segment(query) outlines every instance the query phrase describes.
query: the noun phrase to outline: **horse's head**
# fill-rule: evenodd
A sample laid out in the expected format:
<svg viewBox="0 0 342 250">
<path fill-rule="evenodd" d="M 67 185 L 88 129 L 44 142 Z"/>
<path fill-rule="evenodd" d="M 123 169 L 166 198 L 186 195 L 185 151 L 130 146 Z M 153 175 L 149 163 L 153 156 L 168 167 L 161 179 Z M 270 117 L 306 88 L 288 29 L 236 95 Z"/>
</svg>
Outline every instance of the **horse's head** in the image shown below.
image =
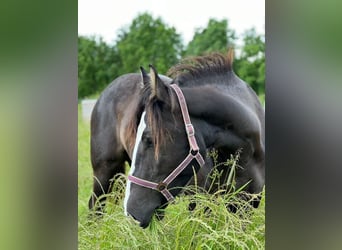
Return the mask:
<svg viewBox="0 0 342 250">
<path fill-rule="evenodd" d="M 166 207 L 168 202 L 174 198 L 189 181 L 204 162 L 202 157 L 205 151 L 202 139 L 194 136 L 194 129 L 191 124 L 184 97 L 177 86 L 167 84 L 159 77 L 153 66 L 150 66 L 151 71 L 149 77 L 142 68 L 142 74 L 144 86 L 141 95 L 143 105 L 144 109 L 140 119 L 136 133 L 136 138 L 132 156 L 132 162 L 127 183 L 125 201 L 125 213 L 130 215 L 140 222 L 140 226 L 147 227 L 156 209 Z M 179 100 L 184 99 L 184 102 Z"/>
</svg>

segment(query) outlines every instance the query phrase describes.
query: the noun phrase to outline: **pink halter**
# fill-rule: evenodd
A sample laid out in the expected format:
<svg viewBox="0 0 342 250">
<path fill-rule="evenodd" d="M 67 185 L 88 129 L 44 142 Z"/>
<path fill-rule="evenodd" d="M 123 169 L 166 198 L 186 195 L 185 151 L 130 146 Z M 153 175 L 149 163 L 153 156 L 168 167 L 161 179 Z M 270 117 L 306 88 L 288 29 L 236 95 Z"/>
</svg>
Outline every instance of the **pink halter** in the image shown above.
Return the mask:
<svg viewBox="0 0 342 250">
<path fill-rule="evenodd" d="M 188 140 L 189 141 L 190 149 L 189 153 L 185 159 L 179 164 L 177 168 L 172 171 L 162 182 L 158 183 L 151 182 L 131 175 L 128 176 L 128 180 L 135 184 L 161 192 L 168 201 L 174 200 L 174 196 L 170 192 L 167 187 L 189 164 L 195 158 L 201 168 L 205 162 L 202 156 L 199 152 L 199 148 L 195 136 L 195 131 L 193 126 L 191 122 L 187 107 L 185 98 L 180 88 L 175 83 L 169 86 L 172 87 L 176 93 L 180 105 Z"/>
</svg>

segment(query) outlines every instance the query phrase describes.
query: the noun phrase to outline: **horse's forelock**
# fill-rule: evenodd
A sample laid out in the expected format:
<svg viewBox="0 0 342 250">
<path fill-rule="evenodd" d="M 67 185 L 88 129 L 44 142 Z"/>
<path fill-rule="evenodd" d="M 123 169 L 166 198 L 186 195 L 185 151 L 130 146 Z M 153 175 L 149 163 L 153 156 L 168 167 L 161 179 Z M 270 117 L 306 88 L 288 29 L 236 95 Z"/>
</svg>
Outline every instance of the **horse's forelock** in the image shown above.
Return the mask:
<svg viewBox="0 0 342 250">
<path fill-rule="evenodd" d="M 127 134 L 129 138 L 131 150 L 134 147 L 136 134 L 137 132 L 137 128 L 141 118 L 141 116 L 144 110 L 146 111 L 147 123 L 151 130 L 153 145 L 154 143 L 155 155 L 155 159 L 157 160 L 159 155 L 160 147 L 165 141 L 165 137 L 168 133 L 165 128 L 165 126 L 162 118 L 162 114 L 164 107 L 165 103 L 157 98 L 151 98 L 151 88 L 149 85 L 145 85 L 142 89 L 140 93 L 140 99 L 136 111 L 131 120 L 127 128 Z M 169 96 L 170 99 L 173 96 Z"/>
<path fill-rule="evenodd" d="M 169 134 L 169 133 L 166 129 L 163 118 L 163 113 L 166 105 L 164 101 L 158 100 L 157 98 L 153 98 L 148 100 L 148 102 L 145 107 L 146 112 L 147 116 L 147 121 L 151 129 L 152 139 L 154 147 L 155 152 L 155 158 L 157 161 L 159 155 L 160 147 L 165 141 L 166 136 L 170 135 Z"/>
</svg>

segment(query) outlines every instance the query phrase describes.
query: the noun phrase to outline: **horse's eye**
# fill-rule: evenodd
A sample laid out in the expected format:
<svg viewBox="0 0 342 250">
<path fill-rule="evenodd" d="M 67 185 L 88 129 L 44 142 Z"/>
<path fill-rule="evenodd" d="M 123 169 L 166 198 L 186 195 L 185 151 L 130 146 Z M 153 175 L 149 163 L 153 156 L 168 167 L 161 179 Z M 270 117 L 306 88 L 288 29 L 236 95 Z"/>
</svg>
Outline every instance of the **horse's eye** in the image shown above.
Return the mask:
<svg viewBox="0 0 342 250">
<path fill-rule="evenodd" d="M 144 135 L 142 139 L 143 143 L 148 147 L 151 147 L 153 144 L 151 136 L 147 135 Z"/>
</svg>

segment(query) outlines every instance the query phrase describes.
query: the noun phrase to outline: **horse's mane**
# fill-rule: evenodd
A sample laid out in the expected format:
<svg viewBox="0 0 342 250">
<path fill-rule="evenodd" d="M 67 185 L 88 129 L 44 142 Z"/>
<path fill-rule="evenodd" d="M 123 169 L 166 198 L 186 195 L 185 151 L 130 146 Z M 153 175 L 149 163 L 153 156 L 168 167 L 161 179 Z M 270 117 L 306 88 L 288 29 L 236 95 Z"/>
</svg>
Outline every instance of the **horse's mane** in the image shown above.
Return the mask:
<svg viewBox="0 0 342 250">
<path fill-rule="evenodd" d="M 222 76 L 226 78 L 228 72 L 232 72 L 233 53 L 231 49 L 226 56 L 216 52 L 208 55 L 195 57 L 186 58 L 176 65 L 170 68 L 167 74 L 174 79 L 172 83 L 175 83 L 181 86 L 186 84 L 187 86 L 192 85 L 199 85 L 203 82 L 208 83 L 208 78 L 216 77 L 220 77 Z M 138 126 L 141 118 L 142 112 L 146 109 L 147 121 L 151 129 L 153 143 L 155 151 L 155 158 L 158 159 L 159 150 L 161 145 L 165 141 L 165 137 L 170 135 L 165 129 L 165 126 L 163 125 L 162 114 L 165 107 L 165 103 L 155 97 L 150 97 L 152 92 L 150 84 L 146 84 L 140 91 L 140 97 L 136 112 L 129 124 L 127 129 L 131 144 L 130 148 L 134 147 L 136 132 Z M 172 110 L 175 106 L 175 96 L 171 88 L 168 88 L 168 97 L 170 100 Z"/>
<path fill-rule="evenodd" d="M 202 83 L 211 83 L 206 80 L 212 77 L 226 76 L 228 72 L 232 72 L 233 56 L 233 51 L 231 48 L 226 55 L 219 53 L 212 53 L 207 55 L 194 57 L 189 57 L 184 59 L 178 64 L 172 67 L 168 70 L 167 75 L 172 78 L 181 86 L 186 84 L 187 85 L 199 85 Z"/>
</svg>

